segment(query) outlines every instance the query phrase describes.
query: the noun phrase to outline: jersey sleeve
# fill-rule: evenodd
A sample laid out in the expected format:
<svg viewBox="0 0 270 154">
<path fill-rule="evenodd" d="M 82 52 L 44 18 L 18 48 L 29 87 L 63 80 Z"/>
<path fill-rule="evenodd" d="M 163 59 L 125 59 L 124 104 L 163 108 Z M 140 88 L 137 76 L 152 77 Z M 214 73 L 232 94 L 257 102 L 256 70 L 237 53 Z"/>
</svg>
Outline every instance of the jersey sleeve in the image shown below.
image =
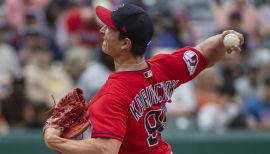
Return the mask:
<svg viewBox="0 0 270 154">
<path fill-rule="evenodd" d="M 116 139 L 122 142 L 125 135 L 128 117 L 127 110 L 124 103 L 116 96 L 108 94 L 102 96 L 92 105 L 91 106 L 91 111 L 95 111 L 94 112 L 90 112 L 90 120 L 92 124 L 92 138 L 111 138 Z"/>
<path fill-rule="evenodd" d="M 156 61 L 160 64 L 158 66 L 167 77 L 167 79 L 172 80 L 180 80 L 179 84 L 181 84 L 191 80 L 196 77 L 199 73 L 207 67 L 206 59 L 205 58 L 201 53 L 201 52 L 192 47 L 186 47 L 178 50 L 171 54 L 167 54 L 159 55 L 152 60 Z"/>
</svg>

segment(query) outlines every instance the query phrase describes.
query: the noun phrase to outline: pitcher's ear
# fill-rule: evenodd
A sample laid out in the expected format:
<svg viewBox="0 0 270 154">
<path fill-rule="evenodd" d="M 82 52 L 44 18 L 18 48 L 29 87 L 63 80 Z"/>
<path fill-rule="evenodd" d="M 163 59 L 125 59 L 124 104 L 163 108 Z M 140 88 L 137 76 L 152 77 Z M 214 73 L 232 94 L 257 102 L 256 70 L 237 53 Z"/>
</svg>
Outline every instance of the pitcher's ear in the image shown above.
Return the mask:
<svg viewBox="0 0 270 154">
<path fill-rule="evenodd" d="M 122 41 L 121 45 L 121 49 L 124 50 L 131 49 L 132 45 L 131 40 L 128 38 L 124 38 Z"/>
</svg>

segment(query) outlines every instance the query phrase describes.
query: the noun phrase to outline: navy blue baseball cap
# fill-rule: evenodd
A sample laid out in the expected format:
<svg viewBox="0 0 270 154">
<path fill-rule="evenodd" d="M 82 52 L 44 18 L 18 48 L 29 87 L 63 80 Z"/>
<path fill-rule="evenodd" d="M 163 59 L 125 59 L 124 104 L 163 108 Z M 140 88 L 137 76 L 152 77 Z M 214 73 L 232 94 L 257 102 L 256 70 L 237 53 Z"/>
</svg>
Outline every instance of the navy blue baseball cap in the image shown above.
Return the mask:
<svg viewBox="0 0 270 154">
<path fill-rule="evenodd" d="M 129 38 L 137 44 L 142 45 L 148 45 L 150 42 L 153 35 L 153 24 L 150 17 L 149 16 L 143 9 L 135 5 L 127 3 L 122 3 L 114 10 L 110 10 L 101 6 L 97 6 L 96 9 L 96 13 L 98 17 L 104 24 L 113 29 L 118 31 L 125 36 Z"/>
</svg>

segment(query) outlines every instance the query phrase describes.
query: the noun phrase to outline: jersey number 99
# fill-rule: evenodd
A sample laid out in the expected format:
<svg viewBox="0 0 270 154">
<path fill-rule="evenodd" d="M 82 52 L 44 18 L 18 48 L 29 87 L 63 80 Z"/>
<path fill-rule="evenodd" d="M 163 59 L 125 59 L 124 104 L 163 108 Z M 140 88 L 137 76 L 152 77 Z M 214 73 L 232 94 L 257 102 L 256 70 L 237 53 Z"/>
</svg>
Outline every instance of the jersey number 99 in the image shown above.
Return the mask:
<svg viewBox="0 0 270 154">
<path fill-rule="evenodd" d="M 158 144 L 158 134 L 162 131 L 163 131 L 166 125 L 166 115 L 164 110 L 160 109 L 161 110 L 152 110 L 148 112 L 145 116 L 144 123 L 145 121 L 145 128 L 148 134 L 147 142 L 148 142 L 149 147 L 154 146 Z"/>
</svg>

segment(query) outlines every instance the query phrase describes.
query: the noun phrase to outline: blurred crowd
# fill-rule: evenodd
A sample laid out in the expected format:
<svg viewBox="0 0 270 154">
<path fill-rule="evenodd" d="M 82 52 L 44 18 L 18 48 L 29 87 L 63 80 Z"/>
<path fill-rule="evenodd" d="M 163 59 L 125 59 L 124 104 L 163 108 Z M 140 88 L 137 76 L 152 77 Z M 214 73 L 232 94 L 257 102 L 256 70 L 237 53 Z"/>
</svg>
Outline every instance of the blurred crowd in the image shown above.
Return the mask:
<svg viewBox="0 0 270 154">
<path fill-rule="evenodd" d="M 193 46 L 211 35 L 217 34 L 226 29 L 233 29 L 243 33 L 245 40 L 241 53 L 234 53 L 226 55 L 224 59 L 214 67 L 205 70 L 194 80 L 184 84 L 175 90 L 171 103 L 167 105 L 169 124 L 180 130 L 219 131 L 234 129 L 246 129 L 259 131 L 270 130 L 270 0 L 172 0 L 168 1 L 160 0 L 0 0 L 0 134 L 8 133 L 9 129 L 14 127 L 33 128 L 41 128 L 48 115 L 44 113 L 49 110 L 60 98 L 74 87 L 82 88 L 89 102 L 106 80 L 110 72 L 114 71 L 114 65 L 112 59 L 100 51 L 102 40 L 99 30 L 102 25 L 95 15 L 95 6 L 100 5 L 111 8 L 122 2 L 128 2 L 136 4 L 144 8 L 149 13 L 153 20 L 155 33 L 145 55 L 146 59 L 161 53 L 170 53 L 183 46 Z"/>
</svg>

